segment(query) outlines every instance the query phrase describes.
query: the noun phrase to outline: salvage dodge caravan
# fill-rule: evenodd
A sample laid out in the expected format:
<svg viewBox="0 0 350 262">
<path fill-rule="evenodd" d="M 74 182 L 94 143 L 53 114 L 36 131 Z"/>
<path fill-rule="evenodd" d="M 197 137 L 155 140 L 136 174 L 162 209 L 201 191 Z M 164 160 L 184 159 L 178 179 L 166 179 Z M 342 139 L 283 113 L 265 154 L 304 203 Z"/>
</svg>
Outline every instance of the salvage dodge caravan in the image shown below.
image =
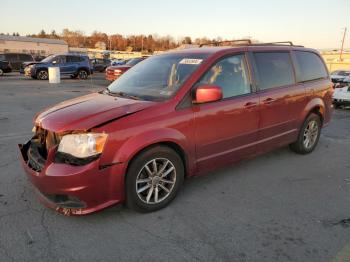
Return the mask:
<svg viewBox="0 0 350 262">
<path fill-rule="evenodd" d="M 118 203 L 126 203 L 128 207 L 145 212 L 158 210 L 168 205 L 175 197 L 185 178 L 197 175 L 287 145 L 296 153 L 307 154 L 314 150 L 320 137 L 321 128 L 329 123 L 332 113 L 332 84 L 324 62 L 317 51 L 286 43 L 253 44 L 249 42 L 238 44 L 228 46 L 211 46 L 175 51 L 153 56 L 133 67 L 105 90 L 61 103 L 43 111 L 34 118 L 33 138 L 20 146 L 22 163 L 28 177 L 37 190 L 40 199 L 48 206 L 68 215 L 81 215 L 90 213 Z"/>
</svg>

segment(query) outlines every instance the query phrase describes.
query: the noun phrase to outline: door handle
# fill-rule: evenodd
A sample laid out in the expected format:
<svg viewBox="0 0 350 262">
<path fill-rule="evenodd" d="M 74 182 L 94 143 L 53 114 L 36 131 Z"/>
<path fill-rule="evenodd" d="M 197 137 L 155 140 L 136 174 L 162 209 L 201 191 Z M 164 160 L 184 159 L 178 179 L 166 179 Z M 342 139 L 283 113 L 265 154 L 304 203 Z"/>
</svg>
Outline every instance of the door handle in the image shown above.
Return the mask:
<svg viewBox="0 0 350 262">
<path fill-rule="evenodd" d="M 248 102 L 243 106 L 246 108 L 253 108 L 257 106 L 259 104 L 256 102 Z"/>
<path fill-rule="evenodd" d="M 262 103 L 266 104 L 270 104 L 276 101 L 277 100 L 272 98 L 268 98 L 262 101 L 264 102 Z"/>
</svg>

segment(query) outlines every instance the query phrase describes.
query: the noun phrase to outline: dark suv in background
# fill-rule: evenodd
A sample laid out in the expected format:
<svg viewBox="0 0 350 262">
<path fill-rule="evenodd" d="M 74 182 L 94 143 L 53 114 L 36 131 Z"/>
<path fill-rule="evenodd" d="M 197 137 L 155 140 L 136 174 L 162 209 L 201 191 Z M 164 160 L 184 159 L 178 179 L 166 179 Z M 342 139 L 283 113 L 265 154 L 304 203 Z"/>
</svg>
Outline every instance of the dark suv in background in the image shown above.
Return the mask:
<svg viewBox="0 0 350 262">
<path fill-rule="evenodd" d="M 28 54 L 16 53 L 2 53 L 4 54 L 0 54 L 0 61 L 8 61 L 12 69 L 12 70 L 19 71 L 21 68 L 22 63 L 27 62 L 35 62 L 35 60 L 32 55 Z"/>
<path fill-rule="evenodd" d="M 93 69 L 88 56 L 83 55 L 79 54 L 72 54 L 68 53 L 64 54 L 51 55 L 44 59 L 40 62 L 35 62 L 28 64 L 24 69 L 25 76 L 29 76 L 35 79 L 44 80 L 48 80 L 48 67 L 59 67 L 61 76 L 67 75 L 73 78 L 87 79 L 89 75 L 93 72 Z"/>
<path fill-rule="evenodd" d="M 12 69 L 8 61 L 1 61 L 0 59 L 0 75 L 1 77 L 4 73 L 8 73 L 12 71 Z"/>
<path fill-rule="evenodd" d="M 105 72 L 106 68 L 111 65 L 111 60 L 109 59 L 103 59 L 93 58 L 95 59 L 90 59 L 90 62 L 93 66 L 93 70 L 96 71 L 101 72 Z"/>
</svg>

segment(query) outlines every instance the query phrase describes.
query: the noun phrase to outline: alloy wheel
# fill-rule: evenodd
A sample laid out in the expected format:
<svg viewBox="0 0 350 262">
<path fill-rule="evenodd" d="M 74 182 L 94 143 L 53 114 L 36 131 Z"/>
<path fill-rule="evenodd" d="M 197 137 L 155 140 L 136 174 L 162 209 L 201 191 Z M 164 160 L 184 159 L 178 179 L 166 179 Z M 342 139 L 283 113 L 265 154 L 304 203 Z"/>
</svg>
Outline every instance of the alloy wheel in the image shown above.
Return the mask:
<svg viewBox="0 0 350 262">
<path fill-rule="evenodd" d="M 155 158 L 145 164 L 141 169 L 136 178 L 136 189 L 137 195 L 141 201 L 147 204 L 158 204 L 165 200 L 171 193 L 173 191 L 176 180 L 176 170 L 174 165 L 169 159 L 163 158 Z"/>
<path fill-rule="evenodd" d="M 79 72 L 79 78 L 82 79 L 87 79 L 88 75 L 86 71 L 83 70 Z"/>
<path fill-rule="evenodd" d="M 48 73 L 45 71 L 40 71 L 38 74 L 38 78 L 41 80 L 47 80 L 48 78 Z"/>
<path fill-rule="evenodd" d="M 1 77 L 4 73 L 2 69 L 0 69 L 0 75 Z"/>
<path fill-rule="evenodd" d="M 317 122 L 314 120 L 313 120 L 309 122 L 304 131 L 303 140 L 303 144 L 306 149 L 308 149 L 312 148 L 315 144 L 316 143 L 319 131 L 319 127 Z"/>
</svg>

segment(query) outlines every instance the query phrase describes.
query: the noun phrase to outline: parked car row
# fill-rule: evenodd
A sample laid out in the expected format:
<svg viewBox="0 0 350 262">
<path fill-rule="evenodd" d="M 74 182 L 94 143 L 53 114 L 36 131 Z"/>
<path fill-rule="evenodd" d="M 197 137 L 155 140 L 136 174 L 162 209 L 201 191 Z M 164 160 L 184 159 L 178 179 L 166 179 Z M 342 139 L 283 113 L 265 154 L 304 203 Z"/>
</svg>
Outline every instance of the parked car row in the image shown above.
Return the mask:
<svg viewBox="0 0 350 262">
<path fill-rule="evenodd" d="M 23 74 L 34 79 L 44 80 L 48 80 L 48 68 L 54 66 L 59 67 L 62 76 L 68 75 L 72 78 L 76 78 L 85 79 L 94 72 L 106 72 L 106 79 L 111 82 L 115 80 L 130 68 L 146 58 L 147 57 L 142 57 L 125 60 L 123 59 L 102 59 L 96 58 L 90 59 L 85 55 L 70 53 L 58 54 L 45 57 L 34 57 L 30 54 L 14 53 L 7 53 L 3 54 L 0 54 L 0 75 L 13 71 L 18 71 Z"/>
<path fill-rule="evenodd" d="M 350 70 L 339 70 L 332 72 L 330 76 L 332 81 L 334 84 L 335 88 L 340 88 L 342 87 L 350 84 Z"/>
</svg>

